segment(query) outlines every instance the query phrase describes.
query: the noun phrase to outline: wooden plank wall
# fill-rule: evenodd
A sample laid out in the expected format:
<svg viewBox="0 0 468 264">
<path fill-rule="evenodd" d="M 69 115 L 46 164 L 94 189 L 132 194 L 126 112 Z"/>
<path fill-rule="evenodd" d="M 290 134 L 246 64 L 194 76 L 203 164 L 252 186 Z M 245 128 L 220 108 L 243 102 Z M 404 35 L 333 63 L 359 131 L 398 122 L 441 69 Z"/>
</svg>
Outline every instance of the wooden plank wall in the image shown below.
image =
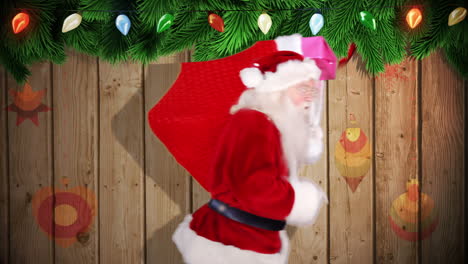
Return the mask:
<svg viewBox="0 0 468 264">
<path fill-rule="evenodd" d="M 389 226 L 389 214 L 393 201 L 400 195 L 406 191 L 406 184 L 408 180 L 419 179 L 418 156 L 418 144 L 420 137 L 418 123 L 419 98 L 418 93 L 418 78 L 419 70 L 417 61 L 406 59 L 401 64 L 387 68 L 387 71 L 398 72 L 402 75 L 377 78 L 375 85 L 375 103 L 376 107 L 375 111 L 375 161 L 376 183 L 375 187 L 376 217 L 376 241 L 380 241 L 377 245 L 376 251 L 378 263 L 418 263 L 418 240 L 411 243 L 398 237 Z M 410 217 L 418 227 L 417 214 Z"/>
<path fill-rule="evenodd" d="M 177 226 L 183 219 L 186 214 L 190 213 L 191 204 L 191 180 L 190 176 L 183 167 L 179 165 L 165 147 L 154 135 L 149 126 L 148 122 L 145 122 L 146 140 L 146 170 L 147 186 L 146 190 L 147 204 L 146 210 L 147 214 L 147 263 L 182 263 L 182 259 L 174 243 L 172 243 L 172 234 L 175 230 Z M 148 65 L 145 70 L 145 118 L 149 111 L 154 105 L 165 93 L 176 79 L 180 71 L 180 63 L 173 63 Z M 188 60 L 187 56 L 179 59 Z"/>
<path fill-rule="evenodd" d="M 8 167 L 8 145 L 7 143 L 8 139 L 7 113 L 2 109 L 0 112 L 0 242 L 0 263 L 8 263 L 9 257 L 9 190 Z M 2 107 L 6 106 L 7 97 L 6 80 L 6 73 L 4 69 L 0 67 L 0 106 Z"/>
<path fill-rule="evenodd" d="M 143 158 L 144 152 L 144 137 L 143 130 L 144 126 L 142 81 L 142 66 L 130 63 L 121 64 L 115 67 L 107 63 L 99 61 L 99 95 L 100 99 L 99 118 L 99 130 L 100 136 L 99 151 L 99 195 L 100 199 L 99 203 L 100 261 L 106 263 L 144 263 L 144 258 L 144 170 Z"/>
<path fill-rule="evenodd" d="M 65 184 L 71 186 L 83 186 L 95 191 L 98 187 L 98 141 L 99 137 L 98 130 L 98 63 L 98 59 L 73 52 L 69 52 L 67 62 L 62 65 L 53 65 L 53 112 L 54 136 L 53 140 L 54 152 L 54 170 L 55 174 L 54 185 L 57 190 L 66 188 Z M 76 247 L 55 247 L 55 262 L 72 263 L 78 260 L 83 263 L 98 263 L 98 253 L 99 229 L 96 223 L 90 231 L 80 233 Z"/>
<path fill-rule="evenodd" d="M 464 194 L 465 179 L 465 127 L 466 117 L 464 100 L 466 91 L 463 80 L 445 63 L 439 53 L 424 60 L 422 64 L 421 93 L 422 144 L 421 149 L 422 160 L 421 191 L 431 196 L 435 203 L 435 207 L 438 211 L 439 224 L 435 233 L 427 239 L 423 240 L 421 252 L 422 263 L 465 263 L 461 260 L 466 259 L 465 245 L 466 241 L 461 235 L 465 233 L 465 222 L 461 220 L 466 218 Z"/>
<path fill-rule="evenodd" d="M 354 58 L 338 71 L 336 81 L 330 81 L 329 94 L 329 132 L 330 138 L 329 145 L 330 153 L 334 153 L 330 160 L 330 216 L 330 262 L 335 263 L 372 263 L 373 259 L 372 246 L 374 242 L 373 233 L 373 222 L 375 218 L 373 211 L 373 186 L 374 180 L 372 170 L 371 157 L 368 152 L 358 158 L 369 164 L 368 173 L 356 175 L 351 172 L 354 168 L 349 157 L 349 166 L 346 170 L 347 180 L 337 168 L 336 150 L 340 142 L 343 132 L 350 128 L 359 128 L 369 139 L 368 145 L 372 143 L 373 116 L 372 101 L 374 96 L 372 79 L 359 72 L 360 60 Z M 364 176 L 358 186 L 360 176 Z M 347 160 L 348 156 L 343 156 Z"/>
<path fill-rule="evenodd" d="M 29 119 L 18 125 L 16 113 L 8 112 L 8 154 L 9 198 L 9 259 L 9 263 L 52 263 L 54 258 L 54 243 L 46 234 L 53 234 L 53 223 L 49 221 L 45 226 L 38 226 L 33 209 L 33 199 L 37 191 L 44 187 L 53 186 L 54 178 L 53 166 L 52 125 L 52 111 L 39 113 L 37 121 L 41 125 L 35 126 Z M 34 73 L 28 81 L 35 91 L 46 89 L 46 93 L 42 101 L 47 107 L 52 105 L 51 65 L 47 62 L 33 65 L 31 69 Z M 12 78 L 8 76 L 7 88 L 16 91 L 22 91 L 24 87 L 17 85 Z M 42 216 L 53 216 L 54 212 L 50 206 L 42 210 Z M 49 205 L 53 201 L 48 201 Z"/>
<path fill-rule="evenodd" d="M 64 65 L 38 64 L 32 67 L 33 74 L 29 80 L 34 91 L 48 89 L 42 102 L 53 110 L 39 113 L 38 127 L 28 120 L 17 126 L 17 113 L 4 111 L 13 101 L 7 90 L 22 90 L 4 70 L 0 69 L 0 209 L 0 263 L 182 263 L 182 259 L 171 239 L 172 234 L 185 215 L 195 211 L 208 200 L 209 196 L 176 161 L 150 129 L 147 122 L 147 113 L 170 87 L 180 72 L 180 62 L 190 61 L 190 52 L 180 53 L 145 66 L 129 63 L 111 65 L 96 58 L 71 52 Z M 372 78 L 364 73 L 362 61 L 357 55 L 345 66 L 338 68 L 337 79 L 328 82 L 327 104 L 322 123 L 326 136 L 326 153 L 318 163 L 302 168 L 301 175 L 314 180 L 328 192 L 330 203 L 321 213 L 315 225 L 304 228 L 287 227 L 291 242 L 290 263 L 463 263 L 466 259 L 465 246 L 466 190 L 465 169 L 466 83 L 444 61 L 441 54 L 435 54 L 420 62 L 408 59 L 399 65 L 389 66 L 385 74 Z M 96 200 L 95 216 L 90 227 L 77 233 L 66 248 L 63 239 L 50 239 L 35 217 L 33 203 L 39 191 L 46 188 L 58 192 L 78 186 L 84 187 L 91 191 L 79 193 L 89 201 Z M 423 239 L 421 232 L 412 242 L 404 239 L 393 231 L 389 221 L 392 206 L 409 211 L 407 231 L 424 231 L 427 223 L 418 219 L 426 219 L 432 200 L 438 224 L 433 232 Z M 419 182 L 419 212 L 413 207 L 404 208 L 395 200 L 407 192 L 407 183 Z M 358 152 L 340 152 L 340 140 L 346 137 L 348 131 L 350 137 L 365 134 L 366 139 Z M 57 221 L 71 221 L 75 215 L 53 207 L 51 203 L 44 213 Z M 64 231 L 50 223 L 51 238 Z M 85 208 L 85 203 L 78 203 L 76 208 Z"/>
</svg>

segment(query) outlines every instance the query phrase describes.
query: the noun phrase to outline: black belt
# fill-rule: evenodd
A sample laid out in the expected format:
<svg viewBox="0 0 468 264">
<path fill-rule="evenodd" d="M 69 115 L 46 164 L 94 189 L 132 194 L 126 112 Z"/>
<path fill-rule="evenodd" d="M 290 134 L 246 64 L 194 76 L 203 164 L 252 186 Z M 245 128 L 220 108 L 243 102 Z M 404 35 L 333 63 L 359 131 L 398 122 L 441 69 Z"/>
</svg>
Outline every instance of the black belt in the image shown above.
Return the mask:
<svg viewBox="0 0 468 264">
<path fill-rule="evenodd" d="M 259 228 L 268 230 L 273 231 L 279 231 L 285 229 L 286 221 L 277 220 L 266 218 L 252 214 L 242 210 L 232 207 L 221 201 L 215 199 L 211 199 L 208 204 L 209 207 L 220 214 L 228 218 L 241 223 Z"/>
</svg>

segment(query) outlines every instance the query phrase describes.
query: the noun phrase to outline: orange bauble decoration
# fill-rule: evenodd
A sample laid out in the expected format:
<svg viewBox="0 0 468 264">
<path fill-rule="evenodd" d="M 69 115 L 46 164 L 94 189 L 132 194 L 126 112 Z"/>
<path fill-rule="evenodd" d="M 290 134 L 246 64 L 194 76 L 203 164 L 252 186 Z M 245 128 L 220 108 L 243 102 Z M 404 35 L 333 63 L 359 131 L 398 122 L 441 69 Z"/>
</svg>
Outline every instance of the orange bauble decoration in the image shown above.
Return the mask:
<svg viewBox="0 0 468 264">
<path fill-rule="evenodd" d="M 421 11 L 417 8 L 413 8 L 407 13 L 406 20 L 409 26 L 413 29 L 417 26 L 419 25 L 422 20 L 422 15 Z"/>
<path fill-rule="evenodd" d="M 356 127 L 346 128 L 346 129 L 342 134 L 339 141 L 337 143 L 335 149 L 335 165 L 339 172 L 345 179 L 350 188 L 354 192 L 369 170 L 371 166 L 371 143 L 361 128 Z"/>
<path fill-rule="evenodd" d="M 23 31 L 29 24 L 30 19 L 28 14 L 23 12 L 20 13 L 19 13 L 13 18 L 12 23 L 13 31 L 16 35 L 17 34 Z"/>
<path fill-rule="evenodd" d="M 339 172 L 345 179 L 352 192 L 355 192 L 358 186 L 369 170 L 371 166 L 371 142 L 361 128 L 354 126 L 357 124 L 355 115 L 351 112 L 349 119 L 353 127 L 349 127 L 345 129 L 335 147 L 335 165 Z"/>
</svg>

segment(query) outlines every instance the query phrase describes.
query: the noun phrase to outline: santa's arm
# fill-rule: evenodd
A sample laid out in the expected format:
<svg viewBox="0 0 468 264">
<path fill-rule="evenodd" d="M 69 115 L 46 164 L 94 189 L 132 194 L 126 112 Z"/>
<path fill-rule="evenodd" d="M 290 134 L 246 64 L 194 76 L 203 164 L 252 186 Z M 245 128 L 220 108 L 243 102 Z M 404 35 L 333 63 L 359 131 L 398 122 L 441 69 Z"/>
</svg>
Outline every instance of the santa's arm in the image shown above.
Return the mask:
<svg viewBox="0 0 468 264">
<path fill-rule="evenodd" d="M 226 150 L 224 154 L 228 156 L 225 164 L 229 173 L 231 191 L 244 209 L 253 214 L 271 219 L 284 220 L 292 209 L 294 201 L 294 191 L 292 186 L 286 178 L 282 177 L 278 162 L 279 150 L 278 134 L 275 134 L 274 126 L 265 119 L 260 118 L 254 114 L 240 113 L 231 124 L 230 132 L 223 138 L 229 142 Z"/>
<path fill-rule="evenodd" d="M 327 196 L 321 187 L 312 181 L 307 179 L 303 179 L 301 180 L 296 177 L 291 177 L 290 180 L 292 186 L 295 192 L 295 200 L 293 208 L 287 219 L 288 224 L 300 226 L 305 225 L 309 225 L 314 223 L 324 204 L 328 202 Z M 316 96 L 310 106 L 309 111 L 309 137 L 307 141 L 307 151 L 303 160 L 302 163 L 307 164 L 311 164 L 317 162 L 321 157 L 323 150 L 323 134 L 322 129 L 320 126 L 320 121 L 322 117 L 324 94 L 325 84 L 324 86 L 324 81 L 319 81 L 320 85 L 316 87 Z"/>
<path fill-rule="evenodd" d="M 312 164 L 316 162 L 321 158 L 323 151 L 324 147 L 323 140 L 323 132 L 320 123 L 322 116 L 326 85 L 324 80 L 316 82 L 316 84 L 319 84 L 314 87 L 314 93 L 315 95 L 309 107 L 309 132 L 308 130 L 309 137 L 307 143 L 307 151 L 305 157 L 304 164 Z"/>
<path fill-rule="evenodd" d="M 260 158 L 262 153 L 258 153 L 264 146 L 260 138 L 253 147 L 259 149 L 250 151 L 244 154 L 245 161 L 247 166 L 244 171 L 235 176 L 232 182 L 234 193 L 239 197 L 239 201 L 253 213 L 268 218 L 284 220 L 291 225 L 301 226 L 310 225 L 314 223 L 321 209 L 328 201 L 327 196 L 320 186 L 306 179 L 294 179 L 288 180 L 284 177 L 279 177 L 276 167 L 272 160 L 264 159 Z"/>
<path fill-rule="evenodd" d="M 303 180 L 290 180 L 282 175 L 278 167 L 278 160 L 281 156 L 281 145 L 278 132 L 270 122 L 261 119 L 256 121 L 254 126 L 250 126 L 246 123 L 240 124 L 242 128 L 240 133 L 236 134 L 231 150 L 229 166 L 233 171 L 230 184 L 233 192 L 239 202 L 253 214 L 273 219 L 286 220 L 288 224 L 297 225 L 304 225 L 313 224 L 324 203 L 328 202 L 325 193 L 320 187 L 311 181 Z M 233 130 L 238 131 L 234 125 Z M 230 136 L 225 139 L 230 140 Z"/>
</svg>

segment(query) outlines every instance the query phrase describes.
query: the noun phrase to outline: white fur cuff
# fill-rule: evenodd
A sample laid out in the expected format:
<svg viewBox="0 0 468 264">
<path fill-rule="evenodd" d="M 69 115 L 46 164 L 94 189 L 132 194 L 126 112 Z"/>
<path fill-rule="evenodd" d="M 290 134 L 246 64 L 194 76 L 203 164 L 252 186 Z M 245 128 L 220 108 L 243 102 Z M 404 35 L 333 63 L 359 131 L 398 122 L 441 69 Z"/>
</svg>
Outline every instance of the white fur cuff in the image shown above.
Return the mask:
<svg viewBox="0 0 468 264">
<path fill-rule="evenodd" d="M 309 180 L 304 179 L 302 180 L 291 180 L 290 182 L 295 192 L 295 199 L 292 210 L 286 220 L 288 224 L 299 226 L 311 225 L 315 223 L 316 219 L 320 212 L 320 210 L 325 203 L 328 204 L 327 196 L 320 186 Z"/>
</svg>

